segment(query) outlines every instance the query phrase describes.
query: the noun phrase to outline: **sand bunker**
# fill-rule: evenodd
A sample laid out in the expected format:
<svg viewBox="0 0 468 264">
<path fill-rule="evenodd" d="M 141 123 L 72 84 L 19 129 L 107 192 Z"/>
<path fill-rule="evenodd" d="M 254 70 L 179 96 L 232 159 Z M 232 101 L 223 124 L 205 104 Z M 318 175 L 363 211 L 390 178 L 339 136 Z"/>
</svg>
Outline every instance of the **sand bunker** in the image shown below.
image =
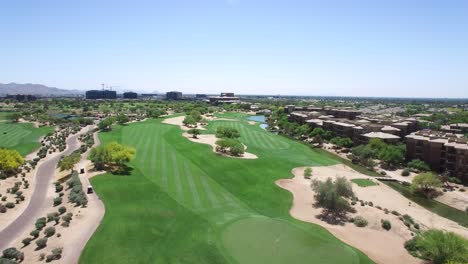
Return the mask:
<svg viewBox="0 0 468 264">
<path fill-rule="evenodd" d="M 346 223 L 342 226 L 329 224 L 316 218 L 322 209 L 313 207 L 314 202 L 313 192 L 310 186 L 311 180 L 303 178 L 304 168 L 296 168 L 291 172 L 296 176 L 292 179 L 280 179 L 275 183 L 293 194 L 293 204 L 289 214 L 300 220 L 321 225 L 341 240 L 361 250 L 376 262 L 381 263 L 423 263 L 418 259 L 413 257 L 404 249 L 404 242 L 411 238 L 411 233 L 397 216 L 391 214 L 385 214 L 383 210 L 374 208 L 378 205 L 391 211 L 395 210 L 402 214 L 407 214 L 411 216 L 425 228 L 434 228 L 452 231 L 468 238 L 468 230 L 454 222 L 439 216 L 415 204 L 384 184 L 368 187 L 363 187 L 353 184 L 353 189 L 359 199 L 373 202 L 374 207 L 355 205 L 357 213 L 349 216 L 359 215 L 367 219 L 369 223 L 367 227 L 360 228 L 351 223 Z M 359 173 L 344 165 L 340 164 L 326 167 L 313 167 L 312 179 L 324 180 L 328 177 L 344 176 L 349 179 L 364 178 L 372 179 L 373 178 Z M 390 220 L 392 226 L 391 230 L 385 231 L 381 226 L 380 219 Z"/>
<path fill-rule="evenodd" d="M 253 159 L 257 159 L 258 157 L 254 154 L 246 152 L 241 156 L 238 157 L 234 156 L 225 155 L 221 153 L 216 152 L 216 144 L 215 144 L 218 139 L 215 135 L 211 134 L 206 134 L 198 135 L 197 138 L 192 138 L 194 137 L 186 132 L 192 128 L 183 125 L 183 121 L 185 117 L 186 116 L 180 116 L 178 117 L 168 118 L 162 121 L 166 124 L 176 125 L 180 127 L 183 131 L 185 131 L 182 135 L 188 139 L 193 142 L 211 145 L 214 153 L 228 157 L 234 158 Z M 245 149 L 248 147 L 244 145 Z M 197 128 L 200 129 L 205 129 L 203 128 Z"/>
</svg>

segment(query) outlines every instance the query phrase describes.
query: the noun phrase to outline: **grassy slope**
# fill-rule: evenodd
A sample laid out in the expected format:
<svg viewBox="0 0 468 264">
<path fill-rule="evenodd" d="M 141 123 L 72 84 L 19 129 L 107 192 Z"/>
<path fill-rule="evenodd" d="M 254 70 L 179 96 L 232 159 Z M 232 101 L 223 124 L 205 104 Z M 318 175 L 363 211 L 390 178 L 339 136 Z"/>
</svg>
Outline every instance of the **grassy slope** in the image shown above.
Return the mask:
<svg viewBox="0 0 468 264">
<path fill-rule="evenodd" d="M 47 127 L 35 128 L 32 124 L 28 123 L 24 123 L 18 124 L 19 123 L 0 122 L 0 147 L 9 148 L 17 150 L 21 155 L 25 156 L 40 147 L 40 143 L 37 141 L 40 137 L 45 135 L 48 133 L 53 131 L 53 128 Z"/>
<path fill-rule="evenodd" d="M 241 139 L 248 147 L 248 151 L 257 154 L 260 158 L 256 160 L 249 160 L 221 157 L 212 152 L 208 145 L 193 143 L 182 137 L 180 129 L 174 126 L 160 124 L 160 121 L 151 120 L 115 129 L 110 133 L 99 134 L 103 142 L 118 141 L 137 148 L 137 155 L 131 164 L 134 169 L 129 176 L 106 175 L 93 178 L 92 182 L 97 192 L 106 204 L 106 215 L 101 225 L 86 247 L 80 260 L 81 263 L 214 263 L 230 262 L 251 263 L 283 263 L 290 260 L 294 263 L 319 261 L 323 263 L 372 263 L 365 255 L 341 242 L 319 226 L 301 222 L 291 218 L 288 212 L 291 206 L 292 197 L 290 193 L 273 184 L 276 179 L 290 177 L 291 168 L 308 165 L 333 165 L 335 160 L 312 151 L 306 146 L 283 137 L 268 133 L 257 126 L 248 125 L 246 121 L 217 121 L 209 124 L 210 132 L 220 125 L 235 126 L 243 135 Z"/>
</svg>

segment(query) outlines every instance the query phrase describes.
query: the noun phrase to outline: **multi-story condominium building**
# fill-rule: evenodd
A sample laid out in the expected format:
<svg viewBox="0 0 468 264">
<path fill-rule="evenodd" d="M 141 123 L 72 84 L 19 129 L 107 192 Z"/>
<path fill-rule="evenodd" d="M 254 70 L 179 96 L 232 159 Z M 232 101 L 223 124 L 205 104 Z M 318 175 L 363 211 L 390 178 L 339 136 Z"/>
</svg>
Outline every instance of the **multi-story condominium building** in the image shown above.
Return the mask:
<svg viewBox="0 0 468 264">
<path fill-rule="evenodd" d="M 437 131 L 426 130 L 413 133 L 407 136 L 406 135 L 407 153 L 407 160 L 418 159 L 425 161 L 431 168 L 433 170 L 440 173 L 447 172 L 451 175 L 458 178 L 465 183 L 468 183 L 468 139 L 463 137 L 462 135 Z"/>
</svg>

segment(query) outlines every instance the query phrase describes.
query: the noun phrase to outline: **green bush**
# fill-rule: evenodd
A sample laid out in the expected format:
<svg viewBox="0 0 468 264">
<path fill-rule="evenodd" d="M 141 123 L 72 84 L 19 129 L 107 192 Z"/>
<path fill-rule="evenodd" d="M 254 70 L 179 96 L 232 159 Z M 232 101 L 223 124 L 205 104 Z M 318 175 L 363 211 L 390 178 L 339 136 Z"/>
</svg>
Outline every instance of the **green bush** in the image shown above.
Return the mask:
<svg viewBox="0 0 468 264">
<path fill-rule="evenodd" d="M 354 220 L 353 223 L 358 227 L 364 227 L 368 225 L 368 221 L 362 217 L 360 216 L 356 216 L 355 218 L 354 216 Z"/>
<path fill-rule="evenodd" d="M 30 234 L 32 236 L 35 238 L 37 238 L 39 236 L 40 232 L 40 231 L 36 229 L 36 230 L 31 231 Z"/>
<path fill-rule="evenodd" d="M 63 206 L 62 206 L 58 208 L 58 212 L 61 214 L 62 214 L 66 212 L 66 208 Z"/>
<path fill-rule="evenodd" d="M 56 193 L 60 193 L 63 189 L 64 187 L 63 186 L 59 184 L 60 185 L 56 185 L 55 188 Z"/>
<path fill-rule="evenodd" d="M 468 240 L 454 233 L 437 230 L 432 229 L 418 235 L 405 243 L 405 248 L 413 255 L 430 261 L 435 264 L 452 263 L 468 263 Z"/>
<path fill-rule="evenodd" d="M 28 237 L 24 239 L 23 238 L 22 242 L 24 246 L 25 246 L 29 245 L 32 240 L 32 238 Z"/>
<path fill-rule="evenodd" d="M 40 238 L 42 239 L 38 239 L 36 242 L 37 247 L 40 249 L 41 249 L 47 246 L 47 243 L 48 239 L 46 238 Z"/>
<path fill-rule="evenodd" d="M 48 237 L 50 237 L 54 235 L 55 233 L 56 232 L 54 227 L 48 227 L 44 230 L 44 234 Z"/>
<path fill-rule="evenodd" d="M 59 214 L 56 212 L 51 213 L 47 214 L 47 222 L 49 222 L 54 221 L 54 220 Z"/>
<path fill-rule="evenodd" d="M 14 247 L 10 247 L 12 248 L 8 248 L 2 251 L 3 256 L 2 257 L 6 259 L 13 260 L 17 260 L 22 261 L 24 258 L 24 254 L 18 250 Z M 7 261 L 6 263 L 8 263 Z M 14 263 L 16 263 L 15 261 Z"/>
<path fill-rule="evenodd" d="M 386 220 L 381 220 L 382 228 L 383 228 L 388 231 L 389 230 L 391 229 L 391 225 L 390 221 Z"/>
<path fill-rule="evenodd" d="M 53 202 L 54 206 L 57 206 L 61 204 L 62 202 L 62 198 L 60 197 L 55 197 Z"/>
<path fill-rule="evenodd" d="M 408 169 L 404 169 L 401 174 L 401 176 L 405 176 L 405 177 L 410 175 L 410 171 Z"/>
<path fill-rule="evenodd" d="M 5 204 L 5 207 L 11 209 L 15 207 L 15 204 L 11 202 L 9 202 Z"/>
</svg>

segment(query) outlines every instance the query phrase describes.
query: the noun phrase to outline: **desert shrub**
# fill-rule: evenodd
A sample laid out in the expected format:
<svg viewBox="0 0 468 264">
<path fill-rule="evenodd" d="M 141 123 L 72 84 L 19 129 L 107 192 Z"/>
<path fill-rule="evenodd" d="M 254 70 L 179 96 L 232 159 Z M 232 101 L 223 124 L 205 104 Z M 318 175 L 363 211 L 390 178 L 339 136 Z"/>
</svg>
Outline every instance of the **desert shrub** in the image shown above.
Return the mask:
<svg viewBox="0 0 468 264">
<path fill-rule="evenodd" d="M 69 225 L 70 223 L 66 221 L 63 221 L 61 224 L 61 226 L 65 227 L 69 227 Z"/>
<path fill-rule="evenodd" d="M 406 214 L 402 216 L 404 222 L 407 222 L 411 225 L 413 225 L 415 222 L 413 218 L 407 214 Z"/>
<path fill-rule="evenodd" d="M 36 229 L 41 230 L 45 227 L 46 223 L 46 218 L 44 217 L 37 219 L 35 224 L 36 228 Z"/>
<path fill-rule="evenodd" d="M 4 195 L 1 199 L 2 201 L 6 201 L 7 199 L 6 195 L 5 197 Z"/>
<path fill-rule="evenodd" d="M 62 220 L 66 222 L 70 222 L 72 220 L 72 216 L 69 214 L 62 216 Z"/>
<path fill-rule="evenodd" d="M 360 216 L 356 216 L 355 218 L 354 216 L 354 220 L 353 223 L 358 227 L 364 227 L 368 225 L 368 221 L 362 217 Z"/>
<path fill-rule="evenodd" d="M 405 177 L 410 175 L 410 171 L 408 169 L 404 169 L 401 173 L 401 176 L 405 176 Z"/>
<path fill-rule="evenodd" d="M 55 186 L 55 189 L 56 193 L 59 193 L 65 188 L 61 185 L 59 184 Z"/>
<path fill-rule="evenodd" d="M 325 182 L 319 181 L 313 181 L 312 187 L 315 192 L 314 196 L 316 201 L 316 205 L 325 209 L 330 213 L 336 216 L 341 214 L 349 210 L 350 206 L 348 202 L 345 198 L 350 198 L 354 195 L 352 189 L 351 184 L 343 177 L 339 177 L 334 181 L 330 177 Z"/>
<path fill-rule="evenodd" d="M 73 172 L 72 174 L 72 178 L 67 182 L 67 184 L 71 190 L 68 197 L 69 201 L 77 206 L 86 206 L 87 202 L 87 198 L 85 193 L 84 193 L 82 189 L 82 185 L 77 172 Z"/>
<path fill-rule="evenodd" d="M 62 250 L 62 248 L 56 248 L 52 250 L 52 254 L 48 255 L 46 258 L 46 262 L 50 262 L 54 260 L 57 260 L 61 258 Z"/>
<path fill-rule="evenodd" d="M 24 239 L 23 238 L 22 242 L 24 246 L 25 246 L 29 245 L 32 240 L 32 238 L 28 237 Z"/>
<path fill-rule="evenodd" d="M 58 208 L 58 212 L 61 214 L 62 214 L 66 212 L 66 208 L 63 206 L 62 206 Z"/>
<path fill-rule="evenodd" d="M 454 233 L 437 230 L 432 229 L 418 235 L 405 243 L 405 247 L 412 255 L 429 260 L 434 264 L 451 263 L 468 263 L 468 240 Z"/>
<path fill-rule="evenodd" d="M 57 206 L 61 204 L 62 202 L 62 198 L 60 197 L 55 197 L 53 202 L 54 206 Z"/>
<path fill-rule="evenodd" d="M 0 213 L 4 213 L 8 210 L 7 209 L 3 204 L 0 204 Z"/>
<path fill-rule="evenodd" d="M 381 170 L 380 175 L 385 176 L 388 174 L 384 171 L 382 171 Z"/>
<path fill-rule="evenodd" d="M 45 254 L 43 253 L 42 252 L 39 256 L 39 261 L 43 261 L 45 258 Z"/>
<path fill-rule="evenodd" d="M 47 246 L 47 243 L 48 239 L 46 238 L 40 238 L 42 239 L 38 239 L 36 242 L 37 247 L 40 249 L 41 249 Z"/>
<path fill-rule="evenodd" d="M 55 233 L 55 228 L 53 227 L 48 227 L 44 230 L 44 234 L 48 237 L 50 237 L 54 235 Z"/>
<path fill-rule="evenodd" d="M 306 178 L 310 178 L 312 175 L 312 168 L 308 167 L 306 169 L 305 167 L 304 173 L 304 177 Z"/>
<path fill-rule="evenodd" d="M 3 258 L 11 260 L 20 260 L 24 259 L 24 254 L 20 251 L 15 248 L 15 247 L 11 247 L 2 251 L 3 257 Z"/>
<path fill-rule="evenodd" d="M 394 210 L 393 209 L 391 213 L 394 215 L 399 216 L 400 216 L 400 213 Z"/>
<path fill-rule="evenodd" d="M 373 203 L 374 202 L 370 201 L 368 203 L 369 206 L 373 207 Z"/>
<path fill-rule="evenodd" d="M 59 214 L 56 212 L 51 213 L 47 214 L 47 222 L 49 222 L 54 221 L 54 220 Z"/>
<path fill-rule="evenodd" d="M 36 229 L 32 231 L 31 230 L 30 235 L 34 237 L 32 238 L 37 238 L 39 236 L 40 232 L 40 231 Z"/>
<path fill-rule="evenodd" d="M 11 202 L 9 202 L 5 204 L 5 208 L 6 207 L 10 209 L 14 208 L 15 206 L 15 204 Z"/>
<path fill-rule="evenodd" d="M 391 229 L 391 225 L 390 221 L 386 220 L 381 220 L 382 228 L 386 229 L 384 230 L 389 230 Z"/>
</svg>

